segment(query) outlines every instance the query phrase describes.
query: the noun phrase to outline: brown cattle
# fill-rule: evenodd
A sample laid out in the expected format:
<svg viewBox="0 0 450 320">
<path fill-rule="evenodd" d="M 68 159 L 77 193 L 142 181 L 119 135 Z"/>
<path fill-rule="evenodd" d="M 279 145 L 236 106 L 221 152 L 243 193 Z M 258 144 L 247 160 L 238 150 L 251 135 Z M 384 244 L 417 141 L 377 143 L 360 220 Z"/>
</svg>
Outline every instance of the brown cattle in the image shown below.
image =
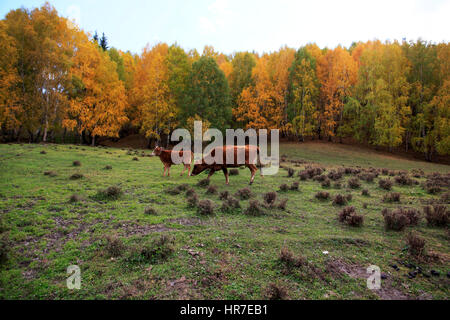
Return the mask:
<svg viewBox="0 0 450 320">
<path fill-rule="evenodd" d="M 259 147 L 253 145 L 237 146 L 226 146 L 221 147 L 217 147 L 211 151 L 211 153 L 206 157 L 213 158 L 217 152 L 215 151 L 222 147 L 223 159 L 222 163 L 215 163 L 209 164 L 205 162 L 205 158 L 203 158 L 201 163 L 195 163 L 192 171 L 191 175 L 197 175 L 207 169 L 211 170 L 207 178 L 208 179 L 217 171 L 222 170 L 225 176 L 226 180 L 226 184 L 229 184 L 228 172 L 227 168 L 239 167 L 243 165 L 249 168 L 251 172 L 251 176 L 250 185 L 253 183 L 256 171 L 259 170 L 255 164 L 258 156 L 260 152 Z M 238 163 L 238 152 L 245 152 L 245 159 L 244 163 Z M 233 161 L 227 164 L 226 157 L 227 150 L 229 150 L 231 149 Z M 252 157 L 250 160 L 250 155 Z"/>
<path fill-rule="evenodd" d="M 191 163 L 193 158 L 193 155 L 191 151 L 179 151 L 179 155 L 183 162 L 179 163 L 174 163 L 172 159 L 172 153 L 176 151 L 168 150 L 166 150 L 158 146 L 154 149 L 152 155 L 157 156 L 159 157 L 164 166 L 164 170 L 163 175 L 164 177 L 167 169 L 168 175 L 169 177 L 170 175 L 170 169 L 171 165 L 176 164 L 174 165 L 183 163 L 184 165 L 183 172 L 182 170 L 181 176 L 183 175 L 187 167 L 188 171 L 188 176 L 190 176 Z"/>
</svg>

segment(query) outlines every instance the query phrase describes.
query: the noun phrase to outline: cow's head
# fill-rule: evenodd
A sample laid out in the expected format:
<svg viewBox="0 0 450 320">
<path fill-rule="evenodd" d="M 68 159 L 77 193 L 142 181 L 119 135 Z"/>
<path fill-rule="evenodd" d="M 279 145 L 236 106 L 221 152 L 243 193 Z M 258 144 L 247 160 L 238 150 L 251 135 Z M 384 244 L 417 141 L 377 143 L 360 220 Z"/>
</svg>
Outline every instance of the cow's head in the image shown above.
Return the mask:
<svg viewBox="0 0 450 320">
<path fill-rule="evenodd" d="M 208 168 L 208 166 L 206 164 L 202 163 L 200 164 L 194 164 L 193 171 L 192 169 L 191 175 L 194 176 L 199 174 Z"/>
<path fill-rule="evenodd" d="M 163 149 L 161 147 L 157 146 L 156 146 L 152 153 L 152 156 L 160 156 Z"/>
</svg>

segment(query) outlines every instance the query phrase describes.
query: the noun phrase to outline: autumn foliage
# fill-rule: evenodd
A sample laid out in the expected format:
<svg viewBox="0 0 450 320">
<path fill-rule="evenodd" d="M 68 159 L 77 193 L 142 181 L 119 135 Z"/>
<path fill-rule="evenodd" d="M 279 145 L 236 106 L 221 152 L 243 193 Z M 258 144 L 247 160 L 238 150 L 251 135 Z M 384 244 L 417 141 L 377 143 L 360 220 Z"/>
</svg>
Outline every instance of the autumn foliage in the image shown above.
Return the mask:
<svg viewBox="0 0 450 320">
<path fill-rule="evenodd" d="M 204 128 L 213 127 L 221 130 L 231 128 L 279 129 L 283 137 L 303 141 L 306 137 L 337 141 L 348 138 L 367 144 L 391 149 L 401 147 L 421 152 L 427 160 L 432 160 L 435 154 L 450 155 L 450 48 L 448 43 L 431 43 L 421 40 L 414 42 L 383 42 L 376 40 L 363 43 L 354 43 L 351 47 L 321 48 L 314 44 L 309 44 L 296 50 L 285 46 L 272 53 L 238 52 L 228 55 L 215 51 L 213 47 L 206 46 L 201 54 L 194 49 L 187 51 L 175 44 L 170 46 L 164 43 L 146 46 L 139 55 L 107 47 L 107 38 L 89 35 L 62 16 L 48 3 L 40 8 L 30 10 L 23 8 L 10 11 L 0 23 L 0 141 L 77 141 L 95 144 L 99 139 L 120 137 L 139 132 L 151 141 L 169 142 L 168 137 L 174 129 L 182 127 L 192 131 L 194 120 L 204 120 Z"/>
</svg>

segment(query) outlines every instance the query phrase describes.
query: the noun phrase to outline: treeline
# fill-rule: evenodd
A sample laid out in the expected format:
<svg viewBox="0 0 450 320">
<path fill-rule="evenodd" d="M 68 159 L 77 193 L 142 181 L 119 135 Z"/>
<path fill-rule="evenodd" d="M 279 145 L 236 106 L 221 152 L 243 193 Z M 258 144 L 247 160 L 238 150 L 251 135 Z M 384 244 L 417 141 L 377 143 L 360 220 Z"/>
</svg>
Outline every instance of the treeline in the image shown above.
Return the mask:
<svg viewBox="0 0 450 320">
<path fill-rule="evenodd" d="M 194 120 L 204 120 L 204 125 L 221 129 L 230 128 L 279 128 L 283 136 L 300 140 L 307 138 L 338 140 L 349 137 L 361 142 L 390 149 L 401 146 L 423 153 L 428 160 L 432 160 L 434 154 L 450 155 L 450 48 L 448 43 L 436 44 L 420 40 L 407 43 L 371 41 L 366 43 L 355 43 L 349 48 L 320 49 L 316 44 L 309 44 L 297 50 L 285 47 L 276 52 L 265 54 L 242 52 L 225 55 L 206 45 L 201 55 L 195 49 L 187 52 L 176 44 L 170 46 L 164 43 L 146 47 L 140 55 L 109 48 L 106 37 L 91 36 L 71 24 L 66 18 L 60 17 L 54 8 L 47 4 L 40 8 L 31 10 L 19 9 L 11 11 L 0 23 L 0 136 L 3 141 L 26 139 L 30 141 L 54 141 L 76 136 L 81 142 L 95 144 L 98 137 L 117 137 L 140 132 L 150 140 L 167 140 L 170 132 L 179 127 L 192 129 Z"/>
</svg>

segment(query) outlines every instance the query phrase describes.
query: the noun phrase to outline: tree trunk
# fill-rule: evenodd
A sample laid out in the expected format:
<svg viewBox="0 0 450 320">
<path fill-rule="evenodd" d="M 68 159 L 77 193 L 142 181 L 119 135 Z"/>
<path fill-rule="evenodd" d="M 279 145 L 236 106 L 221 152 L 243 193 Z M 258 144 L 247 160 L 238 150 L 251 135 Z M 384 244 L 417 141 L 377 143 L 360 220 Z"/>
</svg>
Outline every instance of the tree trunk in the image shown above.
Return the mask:
<svg viewBox="0 0 450 320">
<path fill-rule="evenodd" d="M 94 147 L 95 145 L 95 137 L 97 136 L 93 135 L 92 138 L 92 142 L 91 146 Z"/>
</svg>

